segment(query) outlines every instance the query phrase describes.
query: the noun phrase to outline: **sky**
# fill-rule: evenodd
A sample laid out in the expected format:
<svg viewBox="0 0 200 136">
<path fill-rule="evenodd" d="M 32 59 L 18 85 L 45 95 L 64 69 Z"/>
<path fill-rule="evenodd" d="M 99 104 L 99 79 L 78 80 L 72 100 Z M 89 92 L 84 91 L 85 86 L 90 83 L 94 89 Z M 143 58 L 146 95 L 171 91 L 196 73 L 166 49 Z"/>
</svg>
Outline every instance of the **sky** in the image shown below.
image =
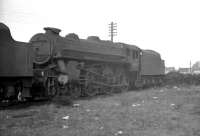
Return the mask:
<svg viewBox="0 0 200 136">
<path fill-rule="evenodd" d="M 122 42 L 135 45 L 143 49 L 149 49 L 154 50 L 160 53 L 163 60 L 165 60 L 165 65 L 169 67 L 173 66 L 177 68 L 182 67 L 189 67 L 190 61 L 194 64 L 195 62 L 200 60 L 200 1 L 198 0 L 0 0 L 0 22 L 2 22 L 9 26 L 12 35 L 15 40 L 28 42 L 34 34 L 44 32 L 43 27 L 54 27 L 62 29 L 61 36 L 64 36 L 69 33 L 74 33 L 78 34 L 80 38 L 86 38 L 93 35 L 99 37 L 104 40 L 110 40 L 108 26 L 111 21 L 117 23 L 117 36 L 113 38 L 115 42 Z"/>
</svg>

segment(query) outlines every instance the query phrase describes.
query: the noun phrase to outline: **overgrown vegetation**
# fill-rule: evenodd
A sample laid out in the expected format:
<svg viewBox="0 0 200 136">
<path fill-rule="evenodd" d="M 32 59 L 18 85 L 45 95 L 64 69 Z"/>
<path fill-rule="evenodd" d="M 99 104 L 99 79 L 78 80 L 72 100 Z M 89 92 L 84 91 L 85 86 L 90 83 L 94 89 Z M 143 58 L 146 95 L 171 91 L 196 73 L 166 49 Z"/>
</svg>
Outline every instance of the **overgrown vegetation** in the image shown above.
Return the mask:
<svg viewBox="0 0 200 136">
<path fill-rule="evenodd" d="M 155 136 L 159 135 L 168 136 L 200 136 L 200 86 L 193 86 L 181 87 L 183 86 L 175 87 L 150 88 L 143 91 L 131 91 L 107 97 L 99 97 L 95 99 L 87 100 L 76 100 L 72 106 L 64 106 L 59 104 L 67 104 L 64 97 L 58 96 L 53 100 L 59 103 L 50 103 L 39 105 L 33 105 L 25 108 L 8 110 L 0 110 L 0 136 Z"/>
<path fill-rule="evenodd" d="M 178 72 L 172 72 L 168 73 L 165 77 L 165 85 L 200 85 L 200 74 L 182 74 Z"/>
</svg>

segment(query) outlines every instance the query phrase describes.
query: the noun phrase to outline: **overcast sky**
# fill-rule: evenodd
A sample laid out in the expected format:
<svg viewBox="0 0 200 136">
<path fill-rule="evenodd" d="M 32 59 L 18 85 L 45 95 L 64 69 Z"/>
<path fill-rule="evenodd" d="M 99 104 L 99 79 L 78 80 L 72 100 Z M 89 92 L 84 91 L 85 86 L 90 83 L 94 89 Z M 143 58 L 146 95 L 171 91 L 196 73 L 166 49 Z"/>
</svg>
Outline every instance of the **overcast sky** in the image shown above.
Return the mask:
<svg viewBox="0 0 200 136">
<path fill-rule="evenodd" d="M 108 36 L 108 24 L 112 21 L 117 23 L 117 30 L 118 34 L 114 39 L 114 41 L 137 45 L 139 47 L 143 49 L 151 49 L 160 53 L 165 62 L 166 66 L 175 66 L 176 68 L 183 67 L 189 67 L 190 60 L 193 62 L 200 60 L 200 1 L 196 0 L 0 0 L 0 21 L 8 25 L 15 40 L 22 41 L 28 41 L 35 34 L 39 32 L 43 32 L 43 27 L 47 26 L 56 27 L 62 29 L 61 35 L 64 36 L 69 33 L 74 33 L 78 34 L 80 38 L 87 38 L 87 36 L 96 35 L 105 40 L 111 39 Z"/>
</svg>

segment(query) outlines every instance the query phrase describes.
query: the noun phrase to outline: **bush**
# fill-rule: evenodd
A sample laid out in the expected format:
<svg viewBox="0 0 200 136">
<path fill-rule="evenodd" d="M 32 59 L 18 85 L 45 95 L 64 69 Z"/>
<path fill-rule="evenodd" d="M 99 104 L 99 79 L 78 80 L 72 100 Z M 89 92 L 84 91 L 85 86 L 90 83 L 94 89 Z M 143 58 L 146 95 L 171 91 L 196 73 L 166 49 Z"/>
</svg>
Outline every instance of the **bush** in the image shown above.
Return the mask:
<svg viewBox="0 0 200 136">
<path fill-rule="evenodd" d="M 167 74 L 166 73 L 165 80 L 165 84 L 168 85 L 179 85 L 183 84 L 190 85 L 200 85 L 200 75 L 198 74 L 199 75 L 186 74 L 182 74 L 178 72 L 171 72 Z"/>
</svg>

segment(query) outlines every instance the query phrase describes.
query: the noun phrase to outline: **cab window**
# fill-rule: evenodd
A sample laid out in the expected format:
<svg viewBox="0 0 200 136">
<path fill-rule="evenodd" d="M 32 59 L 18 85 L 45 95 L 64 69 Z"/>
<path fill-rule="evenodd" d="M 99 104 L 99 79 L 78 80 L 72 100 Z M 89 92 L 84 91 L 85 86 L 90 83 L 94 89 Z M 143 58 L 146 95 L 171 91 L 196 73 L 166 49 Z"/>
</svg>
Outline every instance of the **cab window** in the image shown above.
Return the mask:
<svg viewBox="0 0 200 136">
<path fill-rule="evenodd" d="M 132 53 L 132 58 L 134 59 L 138 59 L 139 57 L 139 53 L 137 51 L 133 50 Z"/>
<path fill-rule="evenodd" d="M 130 52 L 131 53 L 129 49 L 127 47 L 126 52 L 127 56 L 130 56 Z"/>
</svg>

